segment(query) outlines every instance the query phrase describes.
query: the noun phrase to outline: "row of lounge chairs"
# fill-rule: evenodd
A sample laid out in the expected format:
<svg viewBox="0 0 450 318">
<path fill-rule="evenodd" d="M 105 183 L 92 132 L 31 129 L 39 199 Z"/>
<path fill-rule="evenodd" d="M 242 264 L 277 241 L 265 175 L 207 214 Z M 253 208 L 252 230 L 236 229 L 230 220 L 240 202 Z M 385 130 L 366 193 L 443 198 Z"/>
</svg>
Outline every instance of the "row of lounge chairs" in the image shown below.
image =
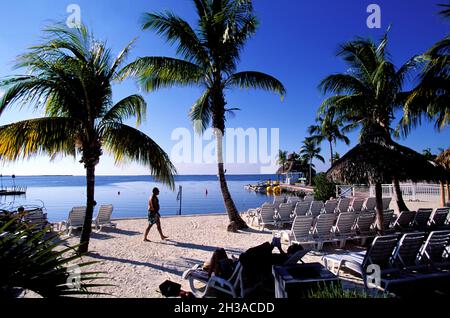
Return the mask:
<svg viewBox="0 0 450 318">
<path fill-rule="evenodd" d="M 311 216 L 315 218 L 322 214 L 332 214 L 346 212 L 354 212 L 373 211 L 375 207 L 373 198 L 369 198 L 364 200 L 355 199 L 350 206 L 351 199 L 346 198 L 338 200 L 330 200 L 326 202 L 318 201 L 308 201 L 290 202 L 289 198 L 287 203 L 278 203 L 281 201 L 274 202 L 274 204 L 266 203 L 260 208 L 256 209 L 250 209 L 247 213 L 247 218 L 250 224 L 254 224 L 256 220 L 261 230 L 268 226 L 282 227 L 286 224 L 291 224 L 296 216 Z M 383 199 L 384 210 L 389 210 L 391 198 Z"/>
<path fill-rule="evenodd" d="M 329 270 L 336 271 L 338 277 L 345 268 L 357 274 L 363 279 L 365 287 L 367 288 L 374 284 L 379 288 L 389 290 L 389 285 L 398 283 L 402 284 L 427 279 L 439 279 L 445 277 L 450 277 L 450 260 L 449 255 L 450 231 L 436 231 L 429 233 L 409 233 L 401 235 L 394 235 L 382 236 L 375 238 L 373 242 L 366 252 L 327 255 L 323 257 L 324 264 Z M 379 271 L 378 283 L 376 278 L 371 276 L 375 267 L 379 267 Z"/>
<path fill-rule="evenodd" d="M 347 212 L 336 214 L 329 213 L 320 215 L 315 218 L 311 215 L 295 217 L 290 230 L 274 232 L 274 235 L 280 237 L 284 243 L 290 245 L 294 244 L 307 245 L 312 245 L 315 249 L 321 250 L 324 243 L 339 243 L 339 248 L 344 248 L 347 241 L 352 240 L 361 240 L 361 244 L 364 245 L 367 239 L 377 236 L 376 225 L 376 215 L 375 211 L 358 212 Z M 420 209 L 416 212 L 402 212 L 399 217 L 395 218 L 393 210 L 384 211 L 383 218 L 385 233 L 403 233 L 409 231 L 429 231 L 449 228 L 450 226 L 447 220 L 450 208 L 443 208 L 434 210 L 430 209 Z"/>
<path fill-rule="evenodd" d="M 81 206 L 79 207 L 73 207 L 69 213 L 67 221 L 61 222 L 59 231 L 65 226 L 65 230 L 69 236 L 71 235 L 73 230 L 82 228 L 84 224 L 86 213 L 86 206 Z M 93 224 L 99 233 L 104 227 L 111 227 L 115 228 L 116 224 L 111 221 L 112 214 L 113 210 L 113 205 L 102 205 L 99 209 L 97 216 L 93 220 Z"/>
</svg>

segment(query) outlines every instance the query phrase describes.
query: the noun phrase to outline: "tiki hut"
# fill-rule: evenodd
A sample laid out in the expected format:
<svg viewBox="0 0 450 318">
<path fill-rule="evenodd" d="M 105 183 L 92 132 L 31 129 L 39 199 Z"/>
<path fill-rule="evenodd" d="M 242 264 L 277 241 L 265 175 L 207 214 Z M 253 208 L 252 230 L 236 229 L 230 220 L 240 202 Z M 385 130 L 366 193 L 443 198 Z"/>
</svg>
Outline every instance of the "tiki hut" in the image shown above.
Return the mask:
<svg viewBox="0 0 450 318">
<path fill-rule="evenodd" d="M 449 172 L 439 165 L 428 160 L 422 155 L 409 148 L 402 146 L 388 138 L 378 136 L 378 137 L 367 139 L 359 144 L 334 164 L 332 168 L 327 172 L 327 176 L 334 181 L 349 184 L 370 184 L 375 186 L 377 201 L 377 222 L 379 230 L 383 230 L 382 226 L 383 222 L 382 183 L 391 183 L 395 180 L 399 181 L 411 181 L 415 182 L 422 181 L 444 181 L 449 180 L 450 176 Z"/>
<path fill-rule="evenodd" d="M 309 176 L 309 165 L 305 162 L 304 162 L 300 159 L 296 159 L 296 157 L 292 154 L 290 154 L 287 160 L 284 165 L 279 168 L 276 173 L 278 175 L 288 176 L 289 175 L 300 174 L 308 178 Z M 313 167 L 312 170 L 312 177 L 316 176 L 316 171 Z"/>
</svg>

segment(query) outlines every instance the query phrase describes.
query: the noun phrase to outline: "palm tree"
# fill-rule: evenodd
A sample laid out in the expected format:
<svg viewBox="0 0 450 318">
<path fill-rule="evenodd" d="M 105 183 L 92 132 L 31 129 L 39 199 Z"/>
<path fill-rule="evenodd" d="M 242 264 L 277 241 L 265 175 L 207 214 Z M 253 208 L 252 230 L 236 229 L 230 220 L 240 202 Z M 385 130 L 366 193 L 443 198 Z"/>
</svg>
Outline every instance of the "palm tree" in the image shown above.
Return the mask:
<svg viewBox="0 0 450 318">
<path fill-rule="evenodd" d="M 401 123 L 401 128 L 404 135 L 409 134 L 410 129 L 421 124 L 421 119 L 425 116 L 435 121 L 435 125 L 438 130 L 441 130 L 450 124 L 450 36 L 441 40 L 425 53 L 416 59 L 422 66 L 422 71 L 419 77 L 419 83 L 412 91 L 407 101 L 404 106 L 404 116 Z M 448 9 L 440 13 L 448 19 L 450 16 L 450 5 L 441 5 Z"/>
<path fill-rule="evenodd" d="M 394 111 L 403 107 L 409 93 L 403 91 L 403 86 L 408 73 L 415 65 L 414 58 L 398 68 L 390 61 L 386 52 L 388 38 L 388 32 L 378 45 L 370 40 L 359 38 L 343 45 L 338 55 L 346 61 L 350 69 L 347 73 L 331 75 L 324 79 L 319 86 L 324 94 L 331 93 L 336 95 L 324 100 L 320 112 L 334 112 L 348 122 L 347 131 L 361 126 L 360 141 L 370 137 L 375 132 L 382 131 L 386 140 L 391 142 L 391 124 L 394 117 Z M 408 209 L 402 198 L 399 181 L 395 177 L 393 183 L 395 191 L 394 195 L 399 211 L 407 211 Z"/>
<path fill-rule="evenodd" d="M 450 4 L 440 4 L 439 6 L 445 9 L 443 9 L 443 10 L 439 12 L 439 14 L 446 18 L 450 18 Z"/>
<path fill-rule="evenodd" d="M 321 149 L 314 141 L 309 138 L 306 138 L 303 143 L 303 145 L 301 149 L 300 150 L 300 154 L 306 159 L 308 159 L 309 165 L 309 185 L 312 185 L 312 176 L 313 160 L 316 159 L 320 160 L 321 162 L 325 163 L 325 159 L 320 155 L 321 151 Z"/>
<path fill-rule="evenodd" d="M 285 170 L 285 165 L 288 159 L 288 152 L 286 151 L 279 150 L 278 158 L 277 163 L 282 166 L 282 171 L 284 174 Z"/>
<path fill-rule="evenodd" d="M 87 191 L 87 211 L 81 238 L 80 254 L 88 251 L 94 205 L 95 170 L 100 161 L 104 149 L 113 154 L 117 163 L 122 162 L 128 159 L 148 166 L 152 175 L 173 188 L 173 176 L 175 169 L 166 153 L 149 137 L 139 130 L 124 124 L 125 120 L 135 117 L 137 126 L 146 115 L 146 102 L 140 95 L 131 95 L 114 104 L 112 100 L 112 81 L 117 80 L 120 68 L 130 49 L 132 43 L 125 48 L 116 59 L 112 59 L 111 53 L 104 43 L 97 41 L 84 26 L 78 29 L 70 29 L 59 25 L 44 30 L 48 37 L 43 44 L 31 48 L 29 52 L 19 57 L 17 67 L 27 69 L 27 75 L 14 76 L 4 80 L 1 85 L 6 91 L 0 102 L 0 113 L 13 103 L 21 101 L 45 111 L 45 117 L 23 121 L 0 127 L 0 156 L 5 159 L 16 160 L 43 154 L 50 155 L 52 159 L 57 155 L 74 156 L 81 155 L 81 162 L 86 169 Z"/>
<path fill-rule="evenodd" d="M 254 71 L 236 72 L 241 52 L 246 42 L 256 31 L 258 25 L 251 0 L 193 0 L 197 14 L 197 28 L 192 27 L 184 20 L 171 12 L 159 13 L 148 13 L 144 15 L 143 29 L 150 29 L 164 36 L 168 42 L 177 46 L 177 55 L 181 58 L 157 57 L 146 57 L 140 58 L 126 68 L 126 74 L 131 74 L 137 76 L 142 87 L 147 91 L 177 86 L 200 86 L 203 90 L 203 94 L 191 108 L 190 116 L 198 132 L 201 133 L 211 125 L 215 132 L 217 149 L 218 173 L 224 202 L 230 221 L 234 226 L 228 229 L 243 229 L 248 227 L 240 216 L 233 201 L 226 182 L 222 150 L 222 139 L 225 131 L 226 115 L 228 111 L 225 90 L 235 88 L 257 88 L 278 93 L 283 97 L 286 92 L 282 83 L 275 78 L 266 74 Z"/>
<path fill-rule="evenodd" d="M 323 117 L 319 116 L 317 119 L 318 125 L 313 125 L 308 128 L 308 132 L 311 136 L 310 139 L 315 142 L 319 145 L 326 140 L 329 142 L 330 150 L 330 162 L 332 166 L 334 163 L 334 157 L 333 144 L 336 145 L 337 141 L 343 141 L 346 145 L 350 145 L 350 139 L 344 135 L 341 129 L 343 125 L 343 120 L 339 118 L 335 118 L 334 112 L 328 111 Z"/>
</svg>

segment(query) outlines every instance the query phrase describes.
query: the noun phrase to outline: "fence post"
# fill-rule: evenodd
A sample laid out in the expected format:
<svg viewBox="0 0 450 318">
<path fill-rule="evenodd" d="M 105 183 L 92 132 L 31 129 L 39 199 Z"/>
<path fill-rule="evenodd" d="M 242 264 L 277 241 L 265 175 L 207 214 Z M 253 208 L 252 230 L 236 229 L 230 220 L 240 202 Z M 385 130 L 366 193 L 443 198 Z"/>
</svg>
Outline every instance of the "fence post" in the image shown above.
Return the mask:
<svg viewBox="0 0 450 318">
<path fill-rule="evenodd" d="M 416 197 L 417 191 L 417 183 L 413 183 L 412 186 L 412 199 L 413 201 L 417 201 L 417 195 Z"/>
</svg>

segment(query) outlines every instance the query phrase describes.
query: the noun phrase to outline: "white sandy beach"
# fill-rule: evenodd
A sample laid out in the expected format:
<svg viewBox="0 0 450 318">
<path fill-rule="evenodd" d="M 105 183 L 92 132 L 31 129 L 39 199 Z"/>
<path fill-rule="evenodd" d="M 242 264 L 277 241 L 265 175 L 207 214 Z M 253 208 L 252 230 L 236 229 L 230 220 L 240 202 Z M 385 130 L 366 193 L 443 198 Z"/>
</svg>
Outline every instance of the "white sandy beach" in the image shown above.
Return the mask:
<svg viewBox="0 0 450 318">
<path fill-rule="evenodd" d="M 143 233 L 147 225 L 147 219 L 123 220 L 117 220 L 117 229 L 106 229 L 100 233 L 93 233 L 90 244 L 91 256 L 84 257 L 84 261 L 96 260 L 100 263 L 91 266 L 89 270 L 105 272 L 110 281 L 104 281 L 115 286 L 98 289 L 98 291 L 109 293 L 112 297 L 129 298 L 158 298 L 163 297 L 159 292 L 158 286 L 166 280 L 170 280 L 182 284 L 184 290 L 190 290 L 187 282 L 181 279 L 182 273 L 196 264 L 201 264 L 210 258 L 215 249 L 221 247 L 225 248 L 229 255 L 238 255 L 250 248 L 271 240 L 273 235 L 271 231 L 260 232 L 253 229 L 240 233 L 229 233 L 225 230 L 229 220 L 226 215 L 212 215 L 206 216 L 167 217 L 162 219 L 163 232 L 170 237 L 168 241 L 161 241 L 155 227 L 152 230 L 149 237 L 152 242 L 147 243 L 143 242 Z M 312 252 L 303 259 L 307 262 L 321 262 L 322 253 Z M 419 204 L 408 202 L 408 206 L 414 209 L 421 207 L 434 207 L 432 203 L 423 203 Z M 78 235 L 68 241 L 74 245 L 78 243 Z"/>
</svg>

